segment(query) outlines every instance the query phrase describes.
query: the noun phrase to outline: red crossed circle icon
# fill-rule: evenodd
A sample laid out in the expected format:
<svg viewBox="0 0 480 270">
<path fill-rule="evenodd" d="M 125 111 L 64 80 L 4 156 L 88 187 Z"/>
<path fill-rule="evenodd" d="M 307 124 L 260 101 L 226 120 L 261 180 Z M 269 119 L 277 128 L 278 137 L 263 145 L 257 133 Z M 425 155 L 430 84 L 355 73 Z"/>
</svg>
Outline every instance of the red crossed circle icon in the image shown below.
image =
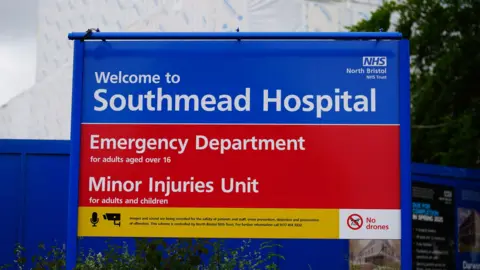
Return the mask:
<svg viewBox="0 0 480 270">
<path fill-rule="evenodd" d="M 351 214 L 347 219 L 347 225 L 350 229 L 355 230 L 359 230 L 363 225 L 363 219 L 360 215 L 356 214 Z"/>
</svg>

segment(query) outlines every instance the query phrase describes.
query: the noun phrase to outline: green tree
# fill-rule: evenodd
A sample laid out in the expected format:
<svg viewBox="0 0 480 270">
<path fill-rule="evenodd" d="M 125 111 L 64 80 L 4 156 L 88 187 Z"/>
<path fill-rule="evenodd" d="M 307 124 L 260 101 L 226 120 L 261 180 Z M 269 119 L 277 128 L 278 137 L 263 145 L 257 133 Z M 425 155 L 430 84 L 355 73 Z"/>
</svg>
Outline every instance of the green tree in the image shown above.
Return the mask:
<svg viewBox="0 0 480 270">
<path fill-rule="evenodd" d="M 400 2 L 386 2 L 374 12 L 369 20 L 364 20 L 347 29 L 354 32 L 372 32 L 394 30 L 402 33 L 404 37 L 410 40 L 411 60 L 412 131 L 412 160 L 416 162 L 438 164 L 450 166 L 480 168 L 480 88 L 479 84 L 480 76 L 480 0 L 408 0 Z M 390 24 L 394 15 L 399 17 L 393 25 Z"/>
</svg>

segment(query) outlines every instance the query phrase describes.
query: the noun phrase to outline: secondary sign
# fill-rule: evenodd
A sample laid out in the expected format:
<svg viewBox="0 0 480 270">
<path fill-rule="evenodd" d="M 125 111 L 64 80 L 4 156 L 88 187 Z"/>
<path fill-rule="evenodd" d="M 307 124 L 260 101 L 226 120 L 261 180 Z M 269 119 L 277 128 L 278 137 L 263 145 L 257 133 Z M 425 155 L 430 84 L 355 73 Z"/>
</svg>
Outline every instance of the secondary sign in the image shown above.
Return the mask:
<svg viewBox="0 0 480 270">
<path fill-rule="evenodd" d="M 399 63 L 400 41 L 223 41 L 86 41 L 83 45 L 83 66 L 80 110 L 78 190 L 78 236 L 242 238 L 376 239 L 400 239 L 400 148 Z"/>
</svg>

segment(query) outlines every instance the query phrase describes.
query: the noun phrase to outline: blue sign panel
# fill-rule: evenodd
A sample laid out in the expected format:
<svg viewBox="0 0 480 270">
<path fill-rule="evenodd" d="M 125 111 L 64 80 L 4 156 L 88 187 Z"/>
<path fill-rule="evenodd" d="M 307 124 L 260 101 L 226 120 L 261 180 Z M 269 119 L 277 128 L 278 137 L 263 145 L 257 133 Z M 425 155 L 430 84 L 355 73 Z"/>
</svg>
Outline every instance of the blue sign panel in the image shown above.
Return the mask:
<svg viewBox="0 0 480 270">
<path fill-rule="evenodd" d="M 82 110 L 82 122 L 98 122 L 125 123 L 141 121 L 147 123 L 274 123 L 347 124 L 399 124 L 399 91 L 398 86 L 399 66 L 398 59 L 399 41 L 371 42 L 339 41 L 334 42 L 282 41 L 233 42 L 229 41 L 175 42 L 124 41 L 120 42 L 86 42 L 85 50 L 84 88 Z"/>
<path fill-rule="evenodd" d="M 72 144 L 69 203 L 68 269 L 74 267 L 77 250 L 76 237 L 252 238 L 269 238 L 282 243 L 286 250 L 298 250 L 303 241 L 314 241 L 315 251 L 331 253 L 322 260 L 321 266 L 333 269 L 356 269 L 360 267 L 400 267 L 411 270 L 410 137 L 409 56 L 408 43 L 397 33 L 273 34 L 225 34 L 95 33 L 85 40 L 82 33 L 72 33 L 70 38 L 75 40 L 72 115 Z M 245 177 L 245 181 L 236 183 L 234 189 L 225 188 L 224 181 L 228 175 L 232 179 Z M 164 188 L 181 177 L 188 177 L 183 186 Z M 223 179 L 219 181 L 201 182 L 208 178 Z M 282 267 L 297 267 L 291 261 Z"/>
</svg>

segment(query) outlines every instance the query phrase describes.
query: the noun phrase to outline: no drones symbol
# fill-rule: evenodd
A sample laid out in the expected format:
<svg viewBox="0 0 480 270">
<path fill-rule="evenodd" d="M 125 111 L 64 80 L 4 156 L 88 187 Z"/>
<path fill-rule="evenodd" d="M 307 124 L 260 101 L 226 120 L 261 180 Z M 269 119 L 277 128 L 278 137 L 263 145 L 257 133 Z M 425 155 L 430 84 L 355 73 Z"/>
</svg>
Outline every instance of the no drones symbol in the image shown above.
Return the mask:
<svg viewBox="0 0 480 270">
<path fill-rule="evenodd" d="M 347 219 L 347 225 L 350 229 L 355 230 L 359 230 L 363 225 L 363 219 L 360 215 L 356 214 L 351 214 Z"/>
</svg>

